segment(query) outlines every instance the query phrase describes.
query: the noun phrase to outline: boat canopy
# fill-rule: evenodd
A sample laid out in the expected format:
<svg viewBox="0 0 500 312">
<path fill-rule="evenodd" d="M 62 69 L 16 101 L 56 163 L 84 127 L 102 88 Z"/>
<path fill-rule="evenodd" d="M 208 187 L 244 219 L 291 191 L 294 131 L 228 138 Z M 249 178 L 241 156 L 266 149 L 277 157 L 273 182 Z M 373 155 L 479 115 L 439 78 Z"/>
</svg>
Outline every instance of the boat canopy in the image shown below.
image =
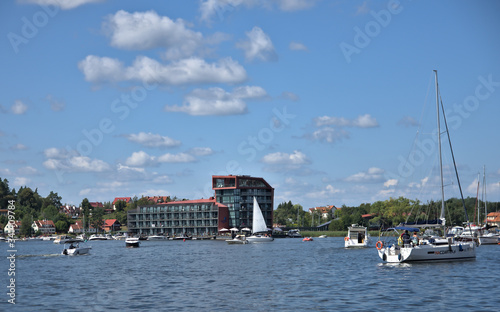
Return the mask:
<svg viewBox="0 0 500 312">
<path fill-rule="evenodd" d="M 399 227 L 395 227 L 394 229 L 399 230 L 407 230 L 411 232 L 418 232 L 421 230 L 418 228 L 409 227 L 401 226 L 397 226 Z"/>
</svg>

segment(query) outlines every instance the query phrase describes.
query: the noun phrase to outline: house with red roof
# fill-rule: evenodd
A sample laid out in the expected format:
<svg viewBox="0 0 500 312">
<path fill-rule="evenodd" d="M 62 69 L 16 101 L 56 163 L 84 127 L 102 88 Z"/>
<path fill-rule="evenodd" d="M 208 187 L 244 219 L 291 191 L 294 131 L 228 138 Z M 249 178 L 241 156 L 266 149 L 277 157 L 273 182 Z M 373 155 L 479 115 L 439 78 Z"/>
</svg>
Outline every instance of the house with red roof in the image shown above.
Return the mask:
<svg viewBox="0 0 500 312">
<path fill-rule="evenodd" d="M 171 201 L 170 196 L 148 196 L 148 200 L 154 202 L 156 204 L 166 203 L 170 201 Z"/>
<path fill-rule="evenodd" d="M 7 222 L 7 224 L 4 228 L 4 232 L 5 234 L 9 234 L 14 233 L 14 235 L 18 235 L 19 233 L 20 228 L 21 224 L 21 221 L 17 221 L 13 222 Z"/>
<path fill-rule="evenodd" d="M 317 212 L 321 213 L 321 217 L 324 218 L 331 218 L 332 216 L 332 209 L 336 207 L 332 205 L 330 206 L 310 208 L 309 209 L 309 213 L 312 214 L 315 212 Z"/>
<path fill-rule="evenodd" d="M 495 225 L 499 227 L 500 227 L 500 212 L 491 212 L 487 215 L 486 222 L 489 225 Z"/>
<path fill-rule="evenodd" d="M 56 230 L 55 226 L 52 220 L 37 220 L 33 222 L 32 227 L 36 233 L 37 232 L 40 231 L 42 235 L 43 234 L 55 234 Z"/>
<path fill-rule="evenodd" d="M 93 207 L 91 208 L 104 208 L 103 203 L 101 202 L 92 202 L 88 203 Z"/>
<path fill-rule="evenodd" d="M 113 210 L 116 210 L 115 203 L 119 201 L 123 201 L 127 203 L 127 205 L 130 201 L 131 203 L 131 197 L 115 197 L 114 201 L 112 203 Z"/>
<path fill-rule="evenodd" d="M 113 231 L 120 231 L 121 229 L 121 224 L 116 220 L 118 219 L 106 219 L 108 220 L 104 220 L 104 226 L 103 224 L 104 231 L 110 232 Z"/>
</svg>

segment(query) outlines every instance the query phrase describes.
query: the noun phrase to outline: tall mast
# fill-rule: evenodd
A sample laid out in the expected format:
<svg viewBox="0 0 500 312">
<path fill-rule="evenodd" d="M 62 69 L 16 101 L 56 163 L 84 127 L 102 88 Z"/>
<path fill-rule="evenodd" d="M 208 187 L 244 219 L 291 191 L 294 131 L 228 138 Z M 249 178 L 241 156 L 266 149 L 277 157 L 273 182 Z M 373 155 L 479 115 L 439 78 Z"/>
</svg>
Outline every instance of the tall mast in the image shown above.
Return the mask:
<svg viewBox="0 0 500 312">
<path fill-rule="evenodd" d="M 441 190 L 441 211 L 440 218 L 442 222 L 442 226 L 445 227 L 445 214 L 444 191 L 444 183 L 443 174 L 442 161 L 441 140 L 440 119 L 439 98 L 438 79 L 437 74 L 437 70 L 434 70 L 435 74 L 436 97 L 437 119 L 437 129 L 438 139 L 439 161 L 440 170 Z"/>
<path fill-rule="evenodd" d="M 486 183 L 485 168 L 485 164 L 483 167 L 483 185 L 484 205 L 485 209 L 484 220 L 484 224 L 486 227 L 487 223 L 487 204 L 486 191 L 487 187 Z M 479 216 L 478 218 L 478 224 L 479 222 Z"/>
</svg>

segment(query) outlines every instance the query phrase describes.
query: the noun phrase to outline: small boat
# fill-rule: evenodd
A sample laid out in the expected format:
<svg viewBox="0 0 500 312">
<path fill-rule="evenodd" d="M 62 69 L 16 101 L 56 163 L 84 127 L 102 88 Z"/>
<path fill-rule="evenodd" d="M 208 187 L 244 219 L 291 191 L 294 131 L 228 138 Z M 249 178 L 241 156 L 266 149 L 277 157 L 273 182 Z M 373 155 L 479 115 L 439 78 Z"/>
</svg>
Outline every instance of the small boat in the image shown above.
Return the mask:
<svg viewBox="0 0 500 312">
<path fill-rule="evenodd" d="M 267 226 L 265 221 L 261 210 L 257 201 L 256 197 L 254 195 L 253 202 L 253 218 L 252 231 L 252 235 L 246 238 L 249 242 L 270 242 L 275 241 L 273 237 L 267 234 L 268 230 Z"/>
<path fill-rule="evenodd" d="M 327 238 L 327 235 L 320 235 L 319 238 Z"/>
<path fill-rule="evenodd" d="M 148 241 L 159 240 L 167 240 L 168 238 L 167 236 L 159 235 L 151 235 L 150 236 L 149 235 L 147 239 Z"/>
<path fill-rule="evenodd" d="M 72 240 L 67 240 L 64 244 L 64 248 L 62 252 L 62 255 L 81 255 L 88 254 L 91 247 L 80 247 L 80 243 L 83 241 L 74 239 Z"/>
<path fill-rule="evenodd" d="M 188 236 L 184 234 L 179 235 L 181 236 L 175 236 L 171 239 L 176 240 L 192 240 L 192 237 Z"/>
<path fill-rule="evenodd" d="M 229 244 L 247 244 L 250 242 L 246 239 L 245 235 L 236 235 L 233 239 L 227 240 L 225 241 Z"/>
<path fill-rule="evenodd" d="M 116 240 L 124 240 L 128 237 L 125 235 L 116 235 L 112 237 Z"/>
<path fill-rule="evenodd" d="M 311 237 L 307 237 L 303 238 L 303 241 L 313 241 L 313 238 Z"/>
<path fill-rule="evenodd" d="M 345 242 L 345 248 L 356 247 L 366 247 L 368 246 L 369 238 L 367 227 L 360 226 L 356 224 L 352 224 L 351 227 L 348 227 L 348 233 L 346 237 L 344 238 Z"/>
<path fill-rule="evenodd" d="M 66 235 L 59 235 L 61 236 L 57 236 L 57 237 L 54 241 L 55 244 L 64 244 L 68 241 L 73 240 L 72 238 Z M 79 241 L 81 241 L 80 239 Z"/>
<path fill-rule="evenodd" d="M 126 248 L 127 247 L 139 247 L 140 244 L 139 239 L 140 238 L 134 237 L 129 237 L 125 239 Z"/>
<path fill-rule="evenodd" d="M 104 237 L 106 236 L 100 235 L 92 234 L 89 239 L 90 241 L 95 240 L 108 240 L 108 238 Z"/>
<path fill-rule="evenodd" d="M 291 229 L 293 230 L 289 230 L 287 236 L 290 238 L 302 238 L 302 235 L 300 234 L 300 230 L 296 229 Z"/>
</svg>

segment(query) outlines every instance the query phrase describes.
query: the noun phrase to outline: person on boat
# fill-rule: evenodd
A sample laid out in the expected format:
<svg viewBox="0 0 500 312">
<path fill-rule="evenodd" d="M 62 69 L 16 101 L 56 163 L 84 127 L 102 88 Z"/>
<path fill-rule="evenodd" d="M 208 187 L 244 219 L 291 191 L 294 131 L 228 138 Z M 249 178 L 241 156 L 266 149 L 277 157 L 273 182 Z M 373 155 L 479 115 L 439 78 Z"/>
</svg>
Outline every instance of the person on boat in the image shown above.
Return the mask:
<svg viewBox="0 0 500 312">
<path fill-rule="evenodd" d="M 69 247 L 69 249 L 74 249 L 75 248 L 73 244 L 71 243 Z"/>
<path fill-rule="evenodd" d="M 414 246 L 418 245 L 419 241 L 419 238 L 417 232 L 414 232 L 412 239 L 412 242 Z"/>
<path fill-rule="evenodd" d="M 406 231 L 405 229 L 405 231 L 401 237 L 402 238 L 403 246 L 405 246 L 409 245 L 411 240 L 410 241 L 410 236 L 407 229 Z"/>
</svg>

